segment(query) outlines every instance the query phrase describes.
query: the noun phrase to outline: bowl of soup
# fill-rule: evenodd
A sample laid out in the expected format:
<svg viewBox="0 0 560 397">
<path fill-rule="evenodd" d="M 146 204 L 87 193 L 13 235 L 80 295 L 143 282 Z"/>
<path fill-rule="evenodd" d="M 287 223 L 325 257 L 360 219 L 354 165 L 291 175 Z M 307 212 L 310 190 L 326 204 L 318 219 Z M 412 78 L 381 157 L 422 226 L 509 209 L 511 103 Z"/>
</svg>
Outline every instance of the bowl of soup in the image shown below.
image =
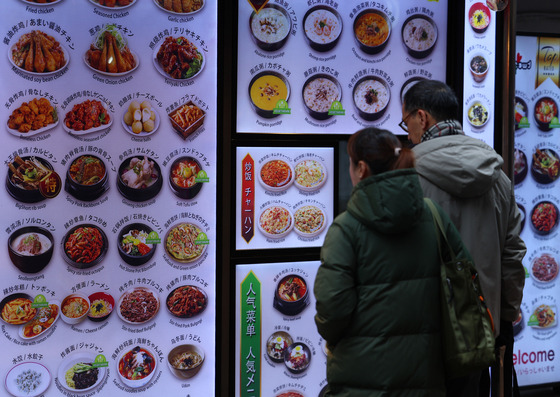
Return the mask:
<svg viewBox="0 0 560 397">
<path fill-rule="evenodd" d="M 87 154 L 78 157 L 71 162 L 66 174 L 65 189 L 69 194 L 82 201 L 92 201 L 98 199 L 108 188 L 109 183 L 108 172 L 105 164 L 102 159 L 96 156 Z"/>
<path fill-rule="evenodd" d="M 174 194 L 183 199 L 192 199 L 197 196 L 201 189 L 203 184 L 200 179 L 202 168 L 201 163 L 196 158 L 189 156 L 185 156 L 174 160 L 171 166 L 169 176 L 169 183 Z"/>
<path fill-rule="evenodd" d="M 291 274 L 282 278 L 277 284 L 274 295 L 273 305 L 277 310 L 286 315 L 296 315 L 302 312 L 309 304 L 310 296 L 307 283 L 303 277 L 295 274 Z"/>
<path fill-rule="evenodd" d="M 278 110 L 283 103 L 288 101 L 290 94 L 290 87 L 288 81 L 285 76 L 275 71 L 262 71 L 254 76 L 251 80 L 249 86 L 249 95 L 252 107 L 258 115 L 267 118 L 272 118 L 282 114 Z"/>
<path fill-rule="evenodd" d="M 25 157 L 16 156 L 14 160 L 8 164 L 8 171 L 6 181 L 6 187 L 9 194 L 15 199 L 21 202 L 28 203 L 34 203 L 42 201 L 46 198 L 41 192 L 40 187 L 41 180 L 53 171 L 53 166 L 46 160 L 37 156 L 23 156 Z"/>
<path fill-rule="evenodd" d="M 61 304 L 61 317 L 64 322 L 68 324 L 73 325 L 77 324 L 86 318 L 90 309 L 90 302 L 88 296 L 79 293 L 71 294 L 64 298 Z"/>
<path fill-rule="evenodd" d="M 310 8 L 305 14 L 303 19 L 303 23 L 305 38 L 310 47 L 317 51 L 328 51 L 334 48 L 338 42 L 341 36 L 343 24 L 342 19 L 338 11 L 333 8 L 326 5 L 317 5 Z"/>
<path fill-rule="evenodd" d="M 53 252 L 54 239 L 52 233 L 48 230 L 44 228 L 36 226 L 28 226 L 15 230 L 8 239 L 8 248 L 9 256 L 13 264 L 23 273 L 37 273 L 43 270 L 51 260 Z"/>
<path fill-rule="evenodd" d="M 145 386 L 150 382 L 154 375 L 156 370 L 157 364 L 156 354 L 152 350 L 145 346 L 137 345 L 131 349 L 125 348 L 125 350 L 119 354 L 117 365 L 118 376 L 123 384 L 131 388 L 139 388 Z"/>
<path fill-rule="evenodd" d="M 284 8 L 275 4 L 269 4 L 262 8 L 258 13 L 254 12 L 250 15 L 249 24 L 252 39 L 259 48 L 266 51 L 275 51 L 283 47 L 290 35 L 292 25 L 290 16 Z"/>
<path fill-rule="evenodd" d="M 406 19 L 402 28 L 402 39 L 408 53 L 413 57 L 419 59 L 425 58 L 431 54 L 435 47 L 438 36 L 438 31 L 435 22 L 428 16 L 421 14 L 415 14 Z"/>
<path fill-rule="evenodd" d="M 124 160 L 119 167 L 117 181 L 117 188 L 123 197 L 134 202 L 140 202 L 149 200 L 155 197 L 159 192 L 163 184 L 160 166 L 155 160 L 146 156 L 133 156 Z"/>
<path fill-rule="evenodd" d="M 359 48 L 364 52 L 368 54 L 376 54 L 382 51 L 386 47 L 391 35 L 391 23 L 387 15 L 379 9 L 365 9 L 356 15 L 353 25 L 354 37 Z"/>
<path fill-rule="evenodd" d="M 202 368 L 205 358 L 205 354 L 202 348 L 193 344 L 185 344 L 174 347 L 168 354 L 167 361 L 170 369 L 173 374 L 180 378 L 186 379 L 191 378 L 197 374 Z"/>
<path fill-rule="evenodd" d="M 373 75 L 369 76 L 364 76 L 358 80 L 353 89 L 353 102 L 359 116 L 366 121 L 375 121 L 382 117 L 386 111 L 391 98 L 391 92 L 388 83 L 380 77 Z"/>
</svg>

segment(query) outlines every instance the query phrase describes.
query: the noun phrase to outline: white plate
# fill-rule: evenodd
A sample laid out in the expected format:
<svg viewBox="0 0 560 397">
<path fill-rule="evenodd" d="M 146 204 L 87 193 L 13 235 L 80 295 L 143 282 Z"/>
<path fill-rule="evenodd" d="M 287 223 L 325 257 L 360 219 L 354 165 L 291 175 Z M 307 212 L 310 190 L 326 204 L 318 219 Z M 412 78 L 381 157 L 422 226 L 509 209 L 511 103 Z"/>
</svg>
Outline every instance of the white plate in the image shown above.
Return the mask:
<svg viewBox="0 0 560 397">
<path fill-rule="evenodd" d="M 553 312 L 554 314 L 554 319 L 552 323 L 547 326 L 543 327 L 542 327 L 538 325 L 529 325 L 533 328 L 538 329 L 548 329 L 556 326 L 557 324 L 557 318 L 558 314 L 556 305 L 552 304 L 548 305 Z M 541 305 L 545 305 L 543 304 L 535 306 L 530 316 L 531 318 L 536 311 Z M 529 322 L 530 320 L 530 318 L 529 317 Z"/>
<path fill-rule="evenodd" d="M 90 65 L 87 59 L 87 52 L 85 53 L 83 58 L 84 62 L 88 68 L 92 70 L 93 72 L 102 74 L 103 75 L 113 77 L 119 77 L 124 76 L 131 73 L 137 69 L 139 65 L 139 58 L 137 54 L 135 52 L 131 51 L 132 54 L 135 61 L 135 66 L 131 69 L 125 72 L 119 73 L 112 73 L 103 71 L 96 69 Z"/>
<path fill-rule="evenodd" d="M 124 120 L 124 115 L 127 111 L 126 109 L 122 116 L 121 121 L 122 125 L 126 132 L 127 132 L 133 136 L 139 137 L 143 137 L 151 135 L 156 132 L 156 131 L 160 125 L 160 121 L 161 121 L 159 114 L 156 110 L 152 103 L 152 108 L 151 108 L 155 113 L 154 129 L 150 132 L 147 132 L 143 131 L 137 134 L 132 131 L 132 127 L 126 124 Z"/>
<path fill-rule="evenodd" d="M 258 222 L 258 227 L 261 232 L 267 237 L 276 239 L 285 237 L 294 227 L 294 220 L 292 212 L 289 209 L 282 205 L 278 205 L 274 204 L 269 206 L 264 209 L 259 213 Z M 290 223 L 285 230 L 280 233 L 271 233 L 263 229 L 261 222 L 261 216 L 268 210 L 275 207 L 279 207 L 287 211 L 288 211 L 290 219 Z"/>
<path fill-rule="evenodd" d="M 92 352 L 85 352 L 76 352 L 69 355 L 64 358 L 59 367 L 57 375 L 59 383 L 66 389 L 72 392 L 85 392 L 93 389 L 97 387 L 103 380 L 106 375 L 107 371 L 107 367 L 99 367 L 98 378 L 94 385 L 84 389 L 74 389 L 69 386 L 68 385 L 65 379 L 65 375 L 68 370 L 73 366 L 78 363 L 94 363 L 96 356 L 96 354 Z"/>
<path fill-rule="evenodd" d="M 45 392 L 49 386 L 51 381 L 51 375 L 48 369 L 44 365 L 37 362 L 23 362 L 12 367 L 8 372 L 6 376 L 5 383 L 6 390 L 15 397 L 34 397 L 39 396 Z M 18 375 L 29 370 L 34 371 L 40 375 L 41 379 L 40 384 L 33 390 L 26 392 L 19 389 L 16 385 L 16 380 Z"/>
<path fill-rule="evenodd" d="M 197 47 L 202 56 L 202 62 L 200 70 L 194 75 L 188 78 L 184 79 L 177 79 L 173 78 L 166 72 L 164 70 L 157 60 L 157 55 L 165 39 L 164 37 L 161 44 L 157 46 L 153 54 L 153 62 L 155 67 L 158 72 L 166 78 L 176 81 L 186 81 L 190 80 L 194 78 L 200 74 L 204 68 L 206 62 L 206 58 L 198 46 Z M 178 37 L 174 37 L 175 39 Z"/>
<path fill-rule="evenodd" d="M 293 214 L 294 231 L 300 236 L 309 238 L 314 237 L 318 235 L 323 232 L 323 231 L 326 227 L 327 221 L 327 217 L 325 213 L 322 209 L 317 206 L 313 205 L 304 205 L 293 211 L 295 212 Z M 304 232 L 299 230 L 296 226 L 296 215 L 299 209 L 303 208 L 305 207 L 313 207 L 317 209 L 321 212 L 323 219 L 323 221 L 319 228 L 310 232 Z"/>
<path fill-rule="evenodd" d="M 113 125 L 114 116 L 107 108 L 103 102 L 97 99 L 93 98 L 80 98 L 79 102 L 77 101 L 73 103 L 69 104 L 68 108 L 70 109 L 64 116 L 62 124 L 64 130 L 68 133 L 72 135 L 79 136 L 90 134 L 97 132 L 103 131 L 111 127 L 112 123 Z M 89 99 L 90 100 L 96 100 L 100 102 L 105 110 L 110 116 L 110 120 L 108 124 L 102 125 L 98 127 L 88 129 L 88 130 L 77 131 L 67 127 L 64 121 L 66 119 L 66 115 L 72 111 L 73 106 L 84 102 Z"/>
<path fill-rule="evenodd" d="M 154 4 L 155 3 L 157 7 L 166 12 L 177 15 L 186 16 L 192 15 L 197 13 L 201 11 L 204 7 L 206 3 L 207 0 L 204 0 L 202 5 L 201 8 L 195 11 L 188 13 L 177 12 L 170 10 L 166 9 L 162 6 L 159 4 L 158 0 L 154 0 Z"/>
<path fill-rule="evenodd" d="M 52 2 L 48 3 L 40 3 L 32 2 L 25 0 L 20 0 L 24 3 L 28 5 L 37 6 L 51 6 L 61 2 L 63 0 L 56 0 Z"/>
<path fill-rule="evenodd" d="M 136 3 L 138 1 L 136 0 L 132 0 L 132 1 L 129 5 L 123 6 L 119 6 L 111 7 L 99 4 L 99 1 L 93 0 L 89 0 L 90 2 L 99 7 L 102 8 L 109 10 L 117 11 L 120 10 L 130 7 Z"/>
<path fill-rule="evenodd" d="M 6 128 L 10 134 L 19 137 L 29 137 L 37 135 L 54 128 L 59 124 L 60 118 L 59 110 L 56 105 L 55 105 L 51 104 L 55 109 L 57 111 L 58 119 L 56 122 L 36 130 L 30 130 L 29 132 L 25 133 L 20 132 L 16 129 L 12 129 L 8 127 L 8 123 L 6 120 Z M 35 98 L 40 99 L 40 96 L 34 96 L 26 95 L 19 100 L 13 105 L 13 109 L 10 115 L 24 103 L 22 102 L 29 102 Z"/>
<path fill-rule="evenodd" d="M 13 38 L 13 44 L 9 47 L 8 56 L 10 63 L 19 70 L 25 73 L 36 76 L 46 76 L 53 75 L 63 70 L 68 66 L 70 59 L 69 53 L 65 46 L 63 45 L 61 40 L 53 35 L 48 33 L 47 34 L 55 39 L 59 44 L 61 48 L 65 58 L 66 62 L 62 67 L 54 71 L 50 72 L 45 72 L 41 73 L 28 71 L 16 65 L 12 58 L 12 51 L 21 37 L 25 34 L 29 33 L 33 30 L 42 30 L 38 29 L 32 29 L 30 30 L 26 30 L 16 37 Z M 36 5 L 47 5 L 45 4 L 33 3 Z M 25 3 L 32 4 L 25 1 Z M 48 5 L 53 4 L 52 2 Z"/>
<path fill-rule="evenodd" d="M 291 186 L 294 181 L 295 176 L 295 172 L 293 167 L 288 160 L 281 158 L 270 158 L 260 166 L 258 170 L 258 180 L 263 188 L 269 191 L 277 192 L 286 190 Z M 274 161 L 281 161 L 285 163 L 289 167 L 290 171 L 290 176 L 288 181 L 284 185 L 280 186 L 271 186 L 267 184 L 262 180 L 261 173 L 262 167 Z"/>
<path fill-rule="evenodd" d="M 117 303 L 117 313 L 120 319 L 124 322 L 131 325 L 138 325 L 146 323 L 154 319 L 158 312 L 160 308 L 161 304 L 157 291 L 147 287 L 132 287 L 127 290 L 122 294 Z M 156 298 L 157 302 L 157 308 L 154 314 L 148 319 L 144 321 L 140 322 L 133 322 L 127 319 L 122 315 L 121 310 L 121 305 L 123 300 L 125 296 L 134 291 L 135 290 L 144 290 L 149 292 Z"/>
<path fill-rule="evenodd" d="M 306 158 L 298 162 L 294 167 L 294 183 L 299 190 L 306 191 L 314 191 L 320 189 L 325 183 L 327 179 L 327 170 L 324 164 L 320 160 L 310 158 Z M 313 161 L 319 164 L 321 168 L 322 175 L 322 179 L 315 184 L 311 186 L 304 186 L 298 183 L 295 173 L 296 173 L 297 166 L 301 163 L 306 161 Z"/>
<path fill-rule="evenodd" d="M 59 318 L 60 318 L 61 308 L 60 302 L 59 302 L 55 300 L 47 302 L 49 305 L 53 304 L 57 306 L 58 307 L 58 311 L 56 316 L 51 326 L 37 335 L 29 337 L 24 336 L 23 332 L 25 327 L 29 322 L 20 326 L 19 331 L 19 335 L 22 339 L 27 340 L 35 339 L 36 338 L 40 336 L 43 336 L 47 334 L 53 330 L 54 325 Z M 38 312 L 39 312 L 40 308 L 37 308 Z"/>
</svg>

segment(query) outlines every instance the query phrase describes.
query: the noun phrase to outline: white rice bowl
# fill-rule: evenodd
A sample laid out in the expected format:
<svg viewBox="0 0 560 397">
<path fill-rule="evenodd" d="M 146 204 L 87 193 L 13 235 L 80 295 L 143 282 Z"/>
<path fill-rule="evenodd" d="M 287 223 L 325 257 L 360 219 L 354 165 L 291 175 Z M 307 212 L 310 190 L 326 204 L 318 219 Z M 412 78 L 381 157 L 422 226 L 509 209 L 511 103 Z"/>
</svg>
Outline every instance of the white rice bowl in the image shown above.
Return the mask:
<svg viewBox="0 0 560 397">
<path fill-rule="evenodd" d="M 264 43 L 271 44 L 280 42 L 289 34 L 290 26 L 290 22 L 285 14 L 280 9 L 269 7 L 265 7 L 260 12 L 253 15 L 251 22 L 251 29 L 253 34 L 256 39 Z"/>
<path fill-rule="evenodd" d="M 309 109 L 319 113 L 324 113 L 328 112 L 333 102 L 340 99 L 340 91 L 336 83 L 330 79 L 325 77 L 318 77 L 309 81 L 304 88 L 303 93 L 304 102 Z"/>
<path fill-rule="evenodd" d="M 353 97 L 356 107 L 361 111 L 367 114 L 376 114 L 383 110 L 387 105 L 390 98 L 390 94 L 386 86 L 379 80 L 371 78 L 372 79 L 366 79 L 359 83 L 355 88 Z M 367 98 L 371 98 L 370 92 L 375 92 L 374 97 L 377 99 L 373 101 Z"/>
<path fill-rule="evenodd" d="M 403 26 L 403 39 L 406 46 L 413 51 L 425 51 L 429 49 L 434 45 L 437 38 L 437 33 L 433 24 L 425 18 L 420 17 L 416 17 L 411 19 Z"/>
<path fill-rule="evenodd" d="M 306 36 L 312 41 L 319 44 L 327 44 L 336 40 L 339 36 L 341 32 L 341 25 L 339 20 L 335 14 L 325 9 L 319 8 L 308 15 L 305 21 L 304 26 Z"/>
</svg>

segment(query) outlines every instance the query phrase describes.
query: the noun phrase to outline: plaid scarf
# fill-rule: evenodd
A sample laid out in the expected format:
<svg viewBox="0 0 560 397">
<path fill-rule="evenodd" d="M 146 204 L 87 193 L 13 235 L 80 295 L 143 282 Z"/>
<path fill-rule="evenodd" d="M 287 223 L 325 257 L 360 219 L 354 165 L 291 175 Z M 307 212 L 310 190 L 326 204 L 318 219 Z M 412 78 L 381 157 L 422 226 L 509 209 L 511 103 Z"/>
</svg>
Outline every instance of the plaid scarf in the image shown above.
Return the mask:
<svg viewBox="0 0 560 397">
<path fill-rule="evenodd" d="M 452 135 L 463 135 L 464 133 L 461 125 L 459 121 L 450 119 L 439 122 L 432 126 L 423 134 L 421 138 L 421 143 L 437 137 Z"/>
</svg>

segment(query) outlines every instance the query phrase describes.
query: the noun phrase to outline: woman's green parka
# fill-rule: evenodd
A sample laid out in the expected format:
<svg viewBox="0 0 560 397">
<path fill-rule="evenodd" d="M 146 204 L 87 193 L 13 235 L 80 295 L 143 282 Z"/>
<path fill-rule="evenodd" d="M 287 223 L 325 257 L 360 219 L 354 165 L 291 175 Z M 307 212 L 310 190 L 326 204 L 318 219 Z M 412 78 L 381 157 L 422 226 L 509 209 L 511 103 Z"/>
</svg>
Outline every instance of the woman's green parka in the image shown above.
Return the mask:
<svg viewBox="0 0 560 397">
<path fill-rule="evenodd" d="M 316 313 L 315 322 L 330 351 L 327 360 L 327 378 L 330 389 L 328 396 L 368 397 L 385 396 L 421 396 L 432 397 L 445 395 L 440 332 L 440 301 L 439 260 L 435 229 L 431 213 L 424 201 L 417 174 L 414 169 L 392 171 L 368 177 L 357 184 L 352 193 L 346 211 L 337 217 L 329 229 L 321 253 L 321 264 L 315 280 Z M 459 256 L 465 252 L 458 233 L 445 214 L 441 214 L 449 240 Z"/>
</svg>

